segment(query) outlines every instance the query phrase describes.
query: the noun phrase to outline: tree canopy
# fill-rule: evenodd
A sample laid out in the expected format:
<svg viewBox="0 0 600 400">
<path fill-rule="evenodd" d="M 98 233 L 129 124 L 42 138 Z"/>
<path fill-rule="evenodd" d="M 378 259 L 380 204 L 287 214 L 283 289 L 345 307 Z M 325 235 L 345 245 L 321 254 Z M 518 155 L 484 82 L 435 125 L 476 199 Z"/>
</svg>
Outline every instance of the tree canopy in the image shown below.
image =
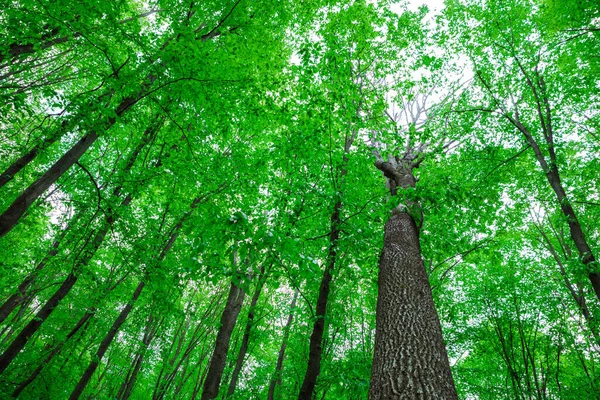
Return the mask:
<svg viewBox="0 0 600 400">
<path fill-rule="evenodd" d="M 436 9 L 416 2 L 235 0 L 231 1 L 127 0 L 107 1 L 5 0 L 0 19 L 0 397 L 28 399 L 252 399 L 411 399 L 422 398 L 499 399 L 596 399 L 600 390 L 600 157 L 600 9 L 597 3 L 560 0 L 447 0 Z"/>
</svg>

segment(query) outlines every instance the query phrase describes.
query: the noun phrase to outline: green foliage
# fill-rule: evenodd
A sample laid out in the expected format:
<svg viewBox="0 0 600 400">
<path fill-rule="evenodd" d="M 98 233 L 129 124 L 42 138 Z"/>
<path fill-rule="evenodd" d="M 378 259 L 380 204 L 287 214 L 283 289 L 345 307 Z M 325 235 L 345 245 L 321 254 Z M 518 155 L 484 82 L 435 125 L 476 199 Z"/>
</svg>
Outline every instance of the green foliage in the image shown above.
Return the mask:
<svg viewBox="0 0 600 400">
<path fill-rule="evenodd" d="M 199 397 L 231 282 L 248 293 L 230 343 L 220 394 L 224 399 L 250 311 L 248 306 L 262 268 L 266 275 L 251 327 L 250 345 L 233 399 L 266 398 L 270 382 L 279 377 L 275 399 L 294 398 L 302 385 L 323 270 L 334 260 L 321 366 L 315 399 L 367 399 L 375 330 L 378 264 L 385 220 L 399 203 L 411 205 L 413 217 L 421 222 L 421 245 L 460 398 L 535 398 L 592 399 L 599 392 L 599 307 L 588 278 L 598 264 L 585 264 L 571 237 L 569 224 L 530 144 L 510 118 L 518 118 L 540 145 L 546 164 L 559 170 L 567 204 L 572 205 L 594 255 L 599 258 L 600 183 L 598 89 L 598 8 L 591 3 L 550 0 L 507 1 L 447 0 L 442 12 L 433 16 L 425 6 L 411 12 L 402 5 L 365 1 L 174 1 L 5 1 L 0 20 L 0 171 L 35 149 L 32 159 L 1 187 L 0 210 L 4 210 L 82 137 L 94 131 L 100 138 L 30 208 L 12 231 L 0 239 L 0 299 L 5 302 L 29 276 L 30 284 L 15 310 L 0 325 L 0 349 L 2 353 L 72 271 L 79 280 L 0 377 L 0 397 L 7 398 L 41 366 L 40 372 L 19 395 L 24 399 L 67 399 L 91 360 L 100 364 L 82 396 L 121 399 L 129 382 L 132 399 Z M 412 172 L 419 182 L 390 199 L 384 176 L 374 166 L 374 150 L 385 156 L 400 154 L 408 145 L 423 162 Z M 95 358 L 96 350 L 141 280 L 147 285 L 101 361 Z M 276 377 L 275 366 L 284 337 L 287 347 L 282 370 Z M 553 143 L 547 142 L 547 123 L 552 122 Z M 92 315 L 76 332 L 72 331 L 88 312 Z M 339 222 L 332 219 L 337 204 L 341 204 Z M 300 292 L 295 308 L 290 306 L 295 290 Z M 107 234 L 96 247 L 95 240 L 105 228 Z M 333 228 L 340 230 L 337 240 L 330 239 Z"/>
</svg>

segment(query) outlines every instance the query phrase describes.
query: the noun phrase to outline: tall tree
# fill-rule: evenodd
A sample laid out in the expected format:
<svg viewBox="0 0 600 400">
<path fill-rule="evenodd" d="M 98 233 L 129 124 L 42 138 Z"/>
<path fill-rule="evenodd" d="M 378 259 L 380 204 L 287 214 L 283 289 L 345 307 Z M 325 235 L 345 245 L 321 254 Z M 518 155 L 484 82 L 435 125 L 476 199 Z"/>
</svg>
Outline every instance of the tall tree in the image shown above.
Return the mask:
<svg viewBox="0 0 600 400">
<path fill-rule="evenodd" d="M 442 334 L 440 323 L 435 307 L 427 273 L 424 266 L 419 239 L 419 232 L 423 222 L 423 213 L 417 200 L 412 200 L 393 209 L 384 229 L 384 243 L 379 262 L 378 293 L 376 317 L 376 333 L 369 399 L 397 399 L 426 397 L 444 399 L 458 399 Z M 378 154 L 375 165 L 385 176 L 392 196 L 397 195 L 399 190 L 414 188 L 416 184 L 415 171 L 423 160 L 423 154 L 418 154 L 408 139 L 404 155 L 390 155 L 387 162 Z"/>
</svg>

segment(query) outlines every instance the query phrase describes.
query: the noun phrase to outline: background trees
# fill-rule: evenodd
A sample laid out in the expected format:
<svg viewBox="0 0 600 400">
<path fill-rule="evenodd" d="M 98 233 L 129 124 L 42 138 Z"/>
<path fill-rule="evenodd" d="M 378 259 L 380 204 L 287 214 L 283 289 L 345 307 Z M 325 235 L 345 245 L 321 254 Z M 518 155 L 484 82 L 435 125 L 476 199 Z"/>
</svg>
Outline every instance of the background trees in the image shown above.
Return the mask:
<svg viewBox="0 0 600 400">
<path fill-rule="evenodd" d="M 35 1 L 6 4 L 2 15 L 0 53 L 0 233 L 0 390 L 3 397 L 36 398 L 98 397 L 135 398 L 368 398 L 374 348 L 378 266 L 384 223 L 399 203 L 420 205 L 410 212 L 420 225 L 421 254 L 440 322 L 459 398 L 593 398 L 598 389 L 599 332 L 597 286 L 598 221 L 597 9 L 553 1 L 488 2 L 449 0 L 437 16 L 413 7 L 362 2 L 165 2 L 84 3 Z M 390 195 L 373 153 L 399 155 L 409 147 L 417 158 L 416 186 Z"/>
</svg>

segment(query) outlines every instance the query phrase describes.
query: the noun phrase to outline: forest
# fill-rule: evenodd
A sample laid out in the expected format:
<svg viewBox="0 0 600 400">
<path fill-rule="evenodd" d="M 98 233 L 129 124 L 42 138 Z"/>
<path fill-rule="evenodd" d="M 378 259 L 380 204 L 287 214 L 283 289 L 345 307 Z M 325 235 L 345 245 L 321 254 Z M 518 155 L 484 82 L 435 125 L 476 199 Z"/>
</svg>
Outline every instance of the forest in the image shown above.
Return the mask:
<svg viewBox="0 0 600 400">
<path fill-rule="evenodd" d="M 309 0 L 2 0 L 0 6 L 0 399 L 316 399 L 470 399 L 599 399 L 600 391 L 600 4 L 595 0 Z"/>
</svg>

